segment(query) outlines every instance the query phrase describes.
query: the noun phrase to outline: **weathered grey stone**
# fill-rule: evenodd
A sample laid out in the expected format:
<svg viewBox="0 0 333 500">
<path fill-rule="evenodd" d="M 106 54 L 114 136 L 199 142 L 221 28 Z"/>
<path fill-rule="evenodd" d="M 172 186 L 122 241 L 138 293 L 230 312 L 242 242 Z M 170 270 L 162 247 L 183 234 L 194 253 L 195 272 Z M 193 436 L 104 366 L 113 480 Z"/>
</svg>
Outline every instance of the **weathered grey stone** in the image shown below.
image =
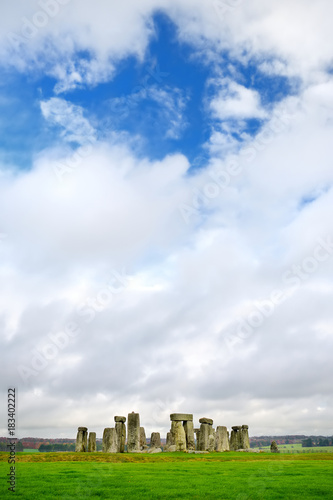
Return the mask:
<svg viewBox="0 0 333 500">
<path fill-rule="evenodd" d="M 182 421 L 172 421 L 171 426 L 172 441 L 173 441 L 176 447 L 176 451 L 185 451 L 186 449 L 186 437 L 184 427 L 182 423 Z"/>
<path fill-rule="evenodd" d="M 202 417 L 204 418 L 200 418 L 199 421 L 199 423 L 203 424 L 202 423 L 206 424 L 213 425 L 213 420 L 208 418 Z"/>
<path fill-rule="evenodd" d="M 231 451 L 235 451 L 243 448 L 242 443 L 242 439 L 241 426 L 233 426 L 232 429 L 230 439 L 230 449 Z"/>
<path fill-rule="evenodd" d="M 170 432 L 168 432 L 166 436 L 166 443 L 164 447 L 164 451 L 169 451 L 170 446 L 174 445 L 174 443 L 172 439 L 172 433 Z"/>
<path fill-rule="evenodd" d="M 279 450 L 276 442 L 274 441 L 271 442 L 270 451 L 273 453 L 280 453 L 280 450 Z"/>
<path fill-rule="evenodd" d="M 248 429 L 248 425 L 242 425 L 241 430 L 241 448 L 244 449 L 249 449 L 250 447 L 249 436 Z"/>
<path fill-rule="evenodd" d="M 86 452 L 88 448 L 87 441 L 88 435 L 87 431 L 89 430 L 85 427 L 78 427 L 78 431 L 77 434 L 75 451 L 78 452 Z"/>
<path fill-rule="evenodd" d="M 211 433 L 210 431 L 212 427 L 210 424 L 205 423 L 201 423 L 199 435 L 199 441 L 198 450 L 203 451 L 208 451 L 209 443 L 209 437 Z"/>
<path fill-rule="evenodd" d="M 105 428 L 103 433 L 103 437 L 102 450 L 105 453 L 116 453 L 117 451 L 117 439 L 116 430 L 113 428 Z"/>
<path fill-rule="evenodd" d="M 219 426 L 216 428 L 216 432 L 215 451 L 219 452 L 228 451 L 229 451 L 230 447 L 229 446 L 229 434 L 227 430 L 227 427 L 223 426 Z"/>
<path fill-rule="evenodd" d="M 140 451 L 140 420 L 139 413 L 132 412 L 128 414 L 128 425 L 127 432 L 128 434 L 127 439 L 127 451 L 129 452 Z"/>
<path fill-rule="evenodd" d="M 184 423 L 184 427 L 186 438 L 186 446 L 187 450 L 194 450 L 195 448 L 194 430 L 193 421 L 185 421 Z"/>
<path fill-rule="evenodd" d="M 117 452 L 120 453 L 124 453 L 125 449 L 126 437 L 126 427 L 124 422 L 122 421 L 117 421 L 115 422 L 116 442 Z"/>
<path fill-rule="evenodd" d="M 140 449 L 143 450 L 147 450 L 148 448 L 147 444 L 145 431 L 144 427 L 140 427 Z"/>
<path fill-rule="evenodd" d="M 193 414 L 177 413 L 175 413 L 170 415 L 170 420 L 173 421 L 193 421 Z"/>
<path fill-rule="evenodd" d="M 161 442 L 160 433 L 156 432 L 151 433 L 150 446 L 152 448 L 160 448 L 161 446 Z"/>
<path fill-rule="evenodd" d="M 97 451 L 96 444 L 96 434 L 95 432 L 91 432 L 89 433 L 88 444 L 88 452 L 95 452 Z"/>
<path fill-rule="evenodd" d="M 154 448 L 150 448 L 148 451 L 148 453 L 154 454 L 156 453 L 160 453 L 162 452 L 162 448 L 156 447 Z"/>
<path fill-rule="evenodd" d="M 210 427 L 210 432 L 208 438 L 208 446 L 207 451 L 212 452 L 214 451 L 215 447 L 216 434 L 215 431 L 212 426 L 208 426 Z"/>
<path fill-rule="evenodd" d="M 167 451 L 170 452 L 176 452 L 177 450 L 177 449 L 176 445 L 171 445 L 169 446 Z"/>
<path fill-rule="evenodd" d="M 116 424 L 118 422 L 125 423 L 126 421 L 126 417 L 122 416 L 114 416 L 114 420 Z"/>
</svg>

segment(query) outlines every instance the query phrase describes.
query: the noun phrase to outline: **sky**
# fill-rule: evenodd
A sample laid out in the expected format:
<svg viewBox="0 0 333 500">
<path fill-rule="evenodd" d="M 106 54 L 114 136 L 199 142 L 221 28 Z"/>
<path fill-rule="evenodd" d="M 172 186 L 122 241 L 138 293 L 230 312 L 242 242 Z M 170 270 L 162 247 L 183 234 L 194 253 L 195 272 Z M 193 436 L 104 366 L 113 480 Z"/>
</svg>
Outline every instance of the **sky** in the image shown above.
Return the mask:
<svg viewBox="0 0 333 500">
<path fill-rule="evenodd" d="M 333 4 L 328 0 L 141 0 L 106 1 L 102 0 L 17 0 L 4 4 L 0 21 L 0 262 L 1 434 L 6 437 L 7 390 L 15 387 L 17 396 L 17 437 L 76 437 L 77 426 L 86 426 L 101 438 L 104 428 L 114 426 L 113 416 L 138 411 L 146 433 L 161 432 L 162 438 L 170 428 L 169 414 L 177 412 L 193 413 L 196 427 L 201 416 L 214 419 L 214 425 L 249 425 L 249 435 L 333 434 L 333 311 L 332 306 L 333 238 L 332 215 L 333 199 L 333 33 L 331 27 Z"/>
</svg>

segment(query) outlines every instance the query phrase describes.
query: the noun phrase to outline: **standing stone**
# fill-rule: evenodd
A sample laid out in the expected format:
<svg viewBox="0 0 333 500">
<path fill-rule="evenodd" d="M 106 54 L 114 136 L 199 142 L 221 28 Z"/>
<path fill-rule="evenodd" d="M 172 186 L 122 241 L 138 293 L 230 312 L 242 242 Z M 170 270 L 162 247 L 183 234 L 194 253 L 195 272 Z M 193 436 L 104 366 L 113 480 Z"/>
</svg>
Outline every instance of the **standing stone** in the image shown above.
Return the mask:
<svg viewBox="0 0 333 500">
<path fill-rule="evenodd" d="M 185 421 L 184 423 L 184 427 L 186 438 L 186 444 L 187 450 L 195 450 L 194 430 L 193 421 Z"/>
<path fill-rule="evenodd" d="M 103 434 L 103 438 L 102 449 L 103 453 L 116 453 L 117 451 L 117 439 L 116 430 L 113 428 L 105 428 Z"/>
<path fill-rule="evenodd" d="M 160 433 L 156 432 L 151 433 L 150 446 L 152 448 L 160 448 L 161 446 L 161 442 Z"/>
<path fill-rule="evenodd" d="M 95 452 L 97 451 L 96 444 L 96 434 L 95 432 L 91 432 L 89 433 L 88 444 L 88 452 Z"/>
<path fill-rule="evenodd" d="M 208 443 L 208 447 L 207 451 L 212 452 L 214 451 L 215 447 L 216 433 L 212 426 L 210 426 L 209 432 Z"/>
<path fill-rule="evenodd" d="M 182 421 L 177 421 L 173 420 L 171 424 L 171 428 L 172 440 L 176 448 L 176 451 L 186 451 L 186 437 L 184 427 L 182 423 Z"/>
<path fill-rule="evenodd" d="M 147 445 L 146 436 L 144 427 L 140 427 L 140 449 L 143 450 L 147 450 L 148 446 Z"/>
<path fill-rule="evenodd" d="M 229 434 L 227 430 L 227 427 L 223 426 L 219 426 L 216 428 L 216 432 L 215 451 L 219 452 L 228 451 L 229 451 L 230 447 L 229 446 Z"/>
<path fill-rule="evenodd" d="M 88 430 L 86 427 L 78 427 L 78 429 L 76 441 L 76 446 L 75 451 L 78 452 L 86 452 L 88 448 L 87 444 Z"/>
<path fill-rule="evenodd" d="M 272 441 L 271 443 L 270 450 L 273 453 L 280 453 L 280 449 L 279 451 L 276 441 Z"/>
<path fill-rule="evenodd" d="M 128 414 L 128 426 L 127 449 L 128 452 L 136 452 L 140 451 L 140 420 L 139 413 L 132 412 Z"/>
<path fill-rule="evenodd" d="M 172 438 L 172 433 L 170 432 L 168 432 L 166 436 L 166 444 L 164 448 L 165 451 L 169 450 L 170 446 L 173 446 L 174 444 Z"/>
<path fill-rule="evenodd" d="M 126 428 L 125 424 L 126 420 L 126 417 L 120 416 L 116 416 L 114 417 L 115 423 L 115 428 L 117 444 L 117 452 L 122 453 L 125 451 L 126 435 Z"/>
<path fill-rule="evenodd" d="M 207 451 L 211 450 L 213 451 L 215 443 L 214 431 L 212 427 L 213 423 L 213 420 L 208 418 L 203 418 L 199 419 L 200 426 L 199 439 L 199 443 L 198 450 L 203 451 Z"/>
<path fill-rule="evenodd" d="M 244 449 L 250 449 L 249 435 L 248 432 L 248 425 L 242 425 L 241 430 L 241 448 Z"/>
<path fill-rule="evenodd" d="M 239 449 L 242 449 L 241 428 L 241 426 L 233 426 L 232 429 L 230 439 L 230 449 L 231 451 L 235 451 Z"/>
</svg>

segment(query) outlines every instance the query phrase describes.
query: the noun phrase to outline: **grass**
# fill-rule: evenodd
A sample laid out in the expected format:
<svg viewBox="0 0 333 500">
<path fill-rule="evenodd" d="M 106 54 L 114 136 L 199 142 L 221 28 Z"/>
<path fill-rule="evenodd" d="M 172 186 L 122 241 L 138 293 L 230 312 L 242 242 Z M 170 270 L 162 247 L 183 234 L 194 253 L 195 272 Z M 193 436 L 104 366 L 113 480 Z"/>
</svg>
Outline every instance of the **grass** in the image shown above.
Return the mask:
<svg viewBox="0 0 333 500">
<path fill-rule="evenodd" d="M 298 443 L 294 444 L 284 444 L 278 445 L 278 447 L 281 453 L 310 453 L 329 452 L 333 452 L 333 446 L 315 447 L 302 447 L 302 443 Z M 269 451 L 270 451 L 270 446 L 266 446 L 264 447 L 260 447 L 260 450 Z"/>
<path fill-rule="evenodd" d="M 292 454 L 248 453 L 229 452 L 198 455 L 179 453 L 165 453 L 157 455 L 138 454 L 68 453 L 18 453 L 16 467 L 16 487 L 15 498 L 27 500 L 32 499 L 116 499 L 175 499 L 179 500 L 188 499 L 208 500 L 221 499 L 249 500 L 264 499 L 302 499 L 333 498 L 333 454 L 327 453 L 290 455 Z M 0 453 L 0 473 L 4 478 L 9 471 L 8 453 Z M 0 498 L 12 498 L 4 480 L 0 487 Z"/>
</svg>

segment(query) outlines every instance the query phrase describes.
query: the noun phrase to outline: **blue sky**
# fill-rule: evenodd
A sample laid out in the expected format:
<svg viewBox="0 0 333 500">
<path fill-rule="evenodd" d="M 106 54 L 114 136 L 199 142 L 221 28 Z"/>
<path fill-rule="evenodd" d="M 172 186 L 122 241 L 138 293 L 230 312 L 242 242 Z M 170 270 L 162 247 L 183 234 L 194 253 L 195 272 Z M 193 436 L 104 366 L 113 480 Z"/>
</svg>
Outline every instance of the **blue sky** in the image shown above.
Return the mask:
<svg viewBox="0 0 333 500">
<path fill-rule="evenodd" d="M 205 147 L 213 128 L 220 126 L 220 120 L 213 117 L 207 108 L 207 101 L 216 93 L 216 84 L 212 80 L 234 76 L 238 83 L 259 93 L 263 108 L 270 110 L 278 102 L 295 92 L 295 83 L 284 76 L 264 74 L 254 60 L 250 59 L 243 64 L 226 50 L 217 53 L 218 61 L 214 64 L 207 64 L 202 53 L 192 44 L 181 41 L 177 38 L 177 27 L 165 14 L 155 14 L 152 19 L 154 32 L 146 49 L 143 61 L 131 56 L 117 61 L 113 78 L 106 82 L 94 85 L 82 85 L 62 93 L 60 97 L 83 108 L 85 117 L 93 122 L 99 136 L 103 137 L 110 131 L 125 132 L 131 135 L 139 135 L 141 139 L 137 154 L 159 160 L 168 154 L 180 152 L 186 155 L 195 168 L 208 153 Z M 59 140 L 59 128 L 46 125 L 41 114 L 39 102 L 55 96 L 56 79 L 34 70 L 23 74 L 9 69 L 3 71 L 3 112 L 2 149 L 4 157 L 21 168 L 31 168 L 35 153 L 43 147 L 48 147 Z M 234 125 L 231 134 L 236 141 L 242 142 L 242 132 L 254 136 L 260 129 L 265 120 L 249 117 L 239 126 L 231 117 L 222 121 Z M 82 61 L 92 60 L 92 55 L 87 51 L 78 51 L 75 58 Z M 166 107 L 166 102 L 157 92 L 170 96 L 171 109 Z M 174 119 L 175 125 L 170 130 L 170 124 Z"/>
<path fill-rule="evenodd" d="M 332 139 L 333 103 L 331 3 L 306 0 L 250 0 L 242 2 L 187 0 L 125 0 L 121 3 L 102 1 L 96 4 L 87 0 L 19 0 L 7 5 L 0 20 L 0 281 L 0 346 L 6 353 L 6 363 L 1 367 L 2 391 L 14 383 L 20 392 L 20 422 L 22 435 L 49 437 L 74 437 L 78 425 L 86 425 L 100 437 L 111 416 L 139 410 L 146 431 L 168 432 L 170 412 L 192 412 L 196 421 L 204 415 L 214 419 L 214 425 L 250 424 L 250 434 L 332 434 L 332 291 L 333 253 L 331 216 L 333 201 Z"/>
</svg>

